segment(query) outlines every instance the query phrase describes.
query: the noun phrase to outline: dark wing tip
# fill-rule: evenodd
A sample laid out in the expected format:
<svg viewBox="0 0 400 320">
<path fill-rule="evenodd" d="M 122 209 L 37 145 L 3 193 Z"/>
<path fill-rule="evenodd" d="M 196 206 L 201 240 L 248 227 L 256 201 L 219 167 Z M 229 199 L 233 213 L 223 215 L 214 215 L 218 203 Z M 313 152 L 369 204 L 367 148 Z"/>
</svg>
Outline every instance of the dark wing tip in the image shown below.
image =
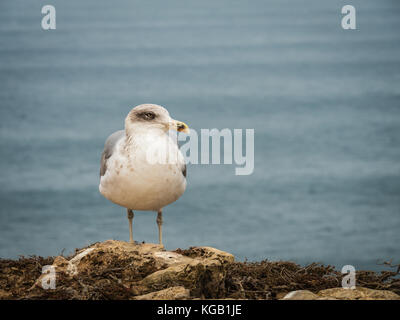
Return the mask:
<svg viewBox="0 0 400 320">
<path fill-rule="evenodd" d="M 186 178 L 187 173 L 186 164 L 184 164 L 182 168 L 182 173 L 185 178 Z"/>
</svg>

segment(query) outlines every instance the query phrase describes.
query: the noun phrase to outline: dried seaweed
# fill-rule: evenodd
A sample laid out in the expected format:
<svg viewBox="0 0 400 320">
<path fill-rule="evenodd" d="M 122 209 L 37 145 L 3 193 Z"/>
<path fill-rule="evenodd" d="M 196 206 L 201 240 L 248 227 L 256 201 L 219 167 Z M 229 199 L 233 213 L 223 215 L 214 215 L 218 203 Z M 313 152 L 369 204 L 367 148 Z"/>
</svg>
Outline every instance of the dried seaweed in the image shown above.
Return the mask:
<svg viewBox="0 0 400 320">
<path fill-rule="evenodd" d="M 54 257 L 22 257 L 17 260 L 0 259 L 0 299 L 110 299 L 114 300 L 129 299 L 137 295 L 148 293 L 154 289 L 141 286 L 139 281 L 151 273 L 161 269 L 151 261 L 137 267 L 134 257 L 123 258 L 111 255 L 104 258 L 100 252 L 97 256 L 91 257 L 89 269 L 71 277 L 61 272 L 57 272 L 57 287 L 53 290 L 44 290 L 34 285 L 42 272 L 42 267 L 53 263 Z M 198 290 L 191 290 L 194 298 L 269 299 L 278 299 L 288 292 L 295 290 L 309 290 L 316 293 L 321 290 L 331 288 L 340 287 L 343 275 L 332 266 L 326 266 L 315 263 L 305 266 L 301 266 L 292 262 L 282 261 L 277 262 L 265 260 L 260 262 L 238 262 L 228 263 L 223 266 L 224 276 L 222 283 L 212 283 L 220 280 L 206 274 L 193 285 L 198 286 Z M 356 276 L 358 286 L 374 289 L 389 290 L 400 295 L 400 282 L 398 270 L 377 272 L 367 271 L 357 271 Z M 200 253 L 194 253 L 193 249 L 184 250 L 179 249 L 175 251 L 188 256 Z M 169 283 L 168 286 L 182 285 L 182 283 Z M 390 263 L 385 266 L 391 268 L 398 268 Z"/>
</svg>

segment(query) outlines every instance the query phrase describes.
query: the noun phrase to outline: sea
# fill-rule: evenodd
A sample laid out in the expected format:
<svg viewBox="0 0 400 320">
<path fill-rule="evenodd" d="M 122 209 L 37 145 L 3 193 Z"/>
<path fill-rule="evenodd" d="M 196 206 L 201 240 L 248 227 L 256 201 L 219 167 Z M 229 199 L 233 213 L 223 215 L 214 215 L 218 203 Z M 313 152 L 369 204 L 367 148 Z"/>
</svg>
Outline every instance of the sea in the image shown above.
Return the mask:
<svg viewBox="0 0 400 320">
<path fill-rule="evenodd" d="M 339 270 L 346 264 L 358 269 L 393 270 L 388 264 L 400 264 L 400 1 L 391 0 L 322 1 L 318 0 L 201 0 L 134 0 L 69 0 L 1 0 L 0 5 L 0 258 L 36 255 L 46 256 L 72 253 L 74 249 L 108 239 L 129 240 L 128 223 L 125 209 L 106 200 L 98 191 L 100 158 L 106 138 L 114 131 L 123 129 L 125 116 L 136 104 L 153 103 L 166 107 L 173 118 L 183 121 L 198 133 L 202 129 L 254 129 L 254 172 L 249 175 L 235 175 L 236 164 L 187 164 L 187 191 L 179 200 L 164 209 L 164 243 L 167 250 L 195 246 L 211 246 L 234 254 L 238 261 L 287 260 L 303 265 L 315 262 L 333 265 Z M 157 242 L 156 212 L 139 212 L 135 214 L 133 232 L 136 241 Z M 56 11 L 56 30 L 42 30 L 43 5 L 53 5 Z M 350 4 L 356 9 L 356 29 L 342 29 L 342 7 Z"/>
</svg>

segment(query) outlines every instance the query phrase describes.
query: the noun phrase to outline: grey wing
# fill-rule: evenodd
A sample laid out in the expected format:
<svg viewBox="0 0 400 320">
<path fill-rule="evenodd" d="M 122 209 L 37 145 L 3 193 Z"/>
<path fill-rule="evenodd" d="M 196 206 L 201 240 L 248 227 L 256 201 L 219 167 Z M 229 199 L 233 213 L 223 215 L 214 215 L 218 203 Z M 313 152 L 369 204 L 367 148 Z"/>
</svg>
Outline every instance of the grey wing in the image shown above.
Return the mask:
<svg viewBox="0 0 400 320">
<path fill-rule="evenodd" d="M 104 149 L 101 157 L 100 170 L 100 177 L 104 175 L 107 169 L 107 161 L 112 155 L 115 148 L 115 146 L 120 139 L 125 135 L 125 131 L 124 130 L 120 130 L 120 131 L 115 132 L 108 137 L 105 143 Z"/>
</svg>

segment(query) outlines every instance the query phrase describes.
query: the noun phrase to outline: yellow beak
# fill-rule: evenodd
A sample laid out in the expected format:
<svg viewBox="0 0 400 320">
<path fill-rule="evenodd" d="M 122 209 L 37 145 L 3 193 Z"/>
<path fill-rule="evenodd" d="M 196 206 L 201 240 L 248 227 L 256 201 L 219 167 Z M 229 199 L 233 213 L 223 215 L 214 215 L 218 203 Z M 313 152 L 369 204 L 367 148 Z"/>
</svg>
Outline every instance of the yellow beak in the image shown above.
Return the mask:
<svg viewBox="0 0 400 320">
<path fill-rule="evenodd" d="M 188 126 L 183 122 L 175 120 L 172 120 L 171 124 L 170 122 L 170 129 L 175 130 L 179 132 L 183 132 L 189 134 L 190 132 L 190 130 Z"/>
</svg>

